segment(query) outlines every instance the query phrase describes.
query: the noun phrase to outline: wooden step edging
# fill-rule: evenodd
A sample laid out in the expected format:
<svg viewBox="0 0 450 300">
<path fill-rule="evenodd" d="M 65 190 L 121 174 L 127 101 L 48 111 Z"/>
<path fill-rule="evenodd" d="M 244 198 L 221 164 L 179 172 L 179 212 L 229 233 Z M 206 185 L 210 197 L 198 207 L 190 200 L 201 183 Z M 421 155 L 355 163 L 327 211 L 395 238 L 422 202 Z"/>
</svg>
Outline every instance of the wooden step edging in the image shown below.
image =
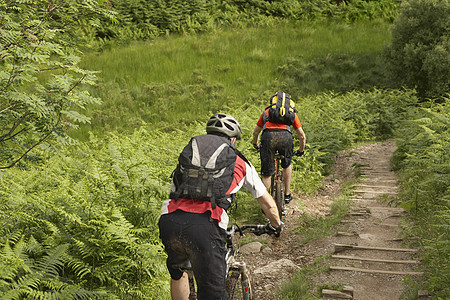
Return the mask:
<svg viewBox="0 0 450 300">
<path fill-rule="evenodd" d="M 336 299 L 353 299 L 353 296 L 346 293 L 341 292 L 333 290 L 325 289 L 323 289 L 322 292 L 322 296 L 324 297 Z"/>
<path fill-rule="evenodd" d="M 354 190 L 353 193 L 364 193 L 373 194 L 377 194 L 384 195 L 382 194 L 391 195 L 397 195 L 397 192 L 382 191 L 378 191 L 362 190 Z"/>
<path fill-rule="evenodd" d="M 409 264 L 416 264 L 419 262 L 416 260 L 395 260 L 379 259 L 367 258 L 355 256 L 337 255 L 332 255 L 332 258 L 341 259 L 357 260 L 364 261 L 376 262 L 387 263 Z"/>
<path fill-rule="evenodd" d="M 359 246 L 355 245 L 337 244 L 333 244 L 334 246 L 334 251 L 335 253 L 350 249 L 367 250 L 389 251 L 406 252 L 410 252 L 414 253 L 418 251 L 417 249 L 399 248 L 393 248 L 379 247 Z"/>
<path fill-rule="evenodd" d="M 390 271 L 386 270 L 366 269 L 356 268 L 352 267 L 348 267 L 330 266 L 330 270 L 350 271 L 366 273 L 388 274 L 393 275 L 423 275 L 423 272 L 402 271 Z"/>
<path fill-rule="evenodd" d="M 381 185 L 377 185 L 361 184 L 356 184 L 352 186 L 354 187 L 365 188 L 363 187 L 375 189 L 376 188 L 384 188 L 392 190 L 395 190 L 399 188 L 397 186 Z"/>
</svg>

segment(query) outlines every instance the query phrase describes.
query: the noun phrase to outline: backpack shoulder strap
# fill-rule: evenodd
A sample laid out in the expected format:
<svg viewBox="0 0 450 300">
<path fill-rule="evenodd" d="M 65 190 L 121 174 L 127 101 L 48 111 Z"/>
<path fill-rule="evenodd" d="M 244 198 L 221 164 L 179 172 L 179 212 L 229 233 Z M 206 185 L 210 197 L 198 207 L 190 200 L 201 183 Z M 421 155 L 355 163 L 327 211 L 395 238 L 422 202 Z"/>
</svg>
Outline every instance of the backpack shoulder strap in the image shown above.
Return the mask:
<svg viewBox="0 0 450 300">
<path fill-rule="evenodd" d="M 251 164 L 247 158 L 238 150 L 234 147 L 233 148 L 234 150 L 237 156 L 238 156 L 246 162 L 247 164 L 251 165 Z"/>
</svg>

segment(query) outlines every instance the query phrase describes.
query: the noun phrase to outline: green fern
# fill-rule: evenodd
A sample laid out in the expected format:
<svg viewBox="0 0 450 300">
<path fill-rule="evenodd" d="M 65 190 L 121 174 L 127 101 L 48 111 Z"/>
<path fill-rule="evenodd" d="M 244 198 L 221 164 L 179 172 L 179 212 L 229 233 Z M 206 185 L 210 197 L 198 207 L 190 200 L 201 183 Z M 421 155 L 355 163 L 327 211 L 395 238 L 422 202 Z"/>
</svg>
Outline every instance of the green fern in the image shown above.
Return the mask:
<svg viewBox="0 0 450 300">
<path fill-rule="evenodd" d="M 76 299 L 88 299 L 103 294 L 87 290 L 76 284 L 72 284 L 61 280 L 60 274 L 66 263 L 69 258 L 68 252 L 69 244 L 62 244 L 51 249 L 39 257 L 30 257 L 27 251 L 37 247 L 29 244 L 35 244 L 37 240 L 31 239 L 28 244 L 22 239 L 11 248 L 10 243 L 6 243 L 0 254 L 0 293 L 1 299 L 65 299 L 69 298 Z"/>
</svg>

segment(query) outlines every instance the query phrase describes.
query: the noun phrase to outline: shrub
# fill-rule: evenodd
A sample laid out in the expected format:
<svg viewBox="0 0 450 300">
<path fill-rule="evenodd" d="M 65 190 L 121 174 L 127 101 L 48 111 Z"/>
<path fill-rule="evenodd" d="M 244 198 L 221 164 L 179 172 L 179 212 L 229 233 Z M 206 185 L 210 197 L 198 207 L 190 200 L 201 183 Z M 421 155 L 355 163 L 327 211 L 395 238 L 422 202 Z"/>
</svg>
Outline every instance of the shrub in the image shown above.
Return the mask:
<svg viewBox="0 0 450 300">
<path fill-rule="evenodd" d="M 449 90 L 450 64 L 448 30 L 450 9 L 449 1 L 429 0 L 408 0 L 403 2 L 400 8 L 399 15 L 392 28 L 392 43 L 386 48 L 385 54 L 391 79 L 399 86 L 405 85 L 411 88 L 416 88 L 420 97 L 435 97 L 444 96 Z"/>
</svg>

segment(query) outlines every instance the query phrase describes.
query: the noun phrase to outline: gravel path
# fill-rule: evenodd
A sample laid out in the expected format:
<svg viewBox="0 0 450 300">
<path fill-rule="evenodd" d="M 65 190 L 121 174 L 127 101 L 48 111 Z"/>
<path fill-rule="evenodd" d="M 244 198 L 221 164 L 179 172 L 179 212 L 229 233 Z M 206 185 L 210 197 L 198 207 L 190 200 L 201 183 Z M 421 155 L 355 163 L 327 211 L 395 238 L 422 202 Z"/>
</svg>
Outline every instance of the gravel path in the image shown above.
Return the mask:
<svg viewBox="0 0 450 300">
<path fill-rule="evenodd" d="M 323 188 L 313 195 L 302 195 L 294 194 L 296 200 L 288 204 L 288 213 L 285 219 L 285 229 L 280 238 L 266 237 L 258 239 L 259 243 L 242 246 L 240 252 L 252 272 L 254 296 L 257 300 L 274 299 L 274 293 L 279 285 L 292 276 L 296 270 L 310 266 L 317 258 L 326 256 L 322 263 L 327 270 L 307 278 L 317 286 L 327 286 L 322 291 L 326 296 L 322 299 L 355 299 L 360 300 L 399 299 L 403 291 L 405 276 L 420 278 L 414 249 L 410 249 L 404 246 L 399 234 L 399 223 L 405 213 L 401 208 L 391 207 L 391 200 L 395 197 L 397 190 L 396 174 L 391 171 L 391 160 L 395 145 L 393 140 L 366 145 L 340 153 L 330 176 L 325 180 Z M 294 232 L 305 212 L 310 216 L 325 216 L 329 213 L 330 205 L 339 194 L 343 183 L 355 178 L 356 171 L 361 171 L 362 177 L 353 187 L 349 214 L 336 228 L 336 235 L 315 240 L 306 244 L 301 243 L 302 237 Z"/>
</svg>

